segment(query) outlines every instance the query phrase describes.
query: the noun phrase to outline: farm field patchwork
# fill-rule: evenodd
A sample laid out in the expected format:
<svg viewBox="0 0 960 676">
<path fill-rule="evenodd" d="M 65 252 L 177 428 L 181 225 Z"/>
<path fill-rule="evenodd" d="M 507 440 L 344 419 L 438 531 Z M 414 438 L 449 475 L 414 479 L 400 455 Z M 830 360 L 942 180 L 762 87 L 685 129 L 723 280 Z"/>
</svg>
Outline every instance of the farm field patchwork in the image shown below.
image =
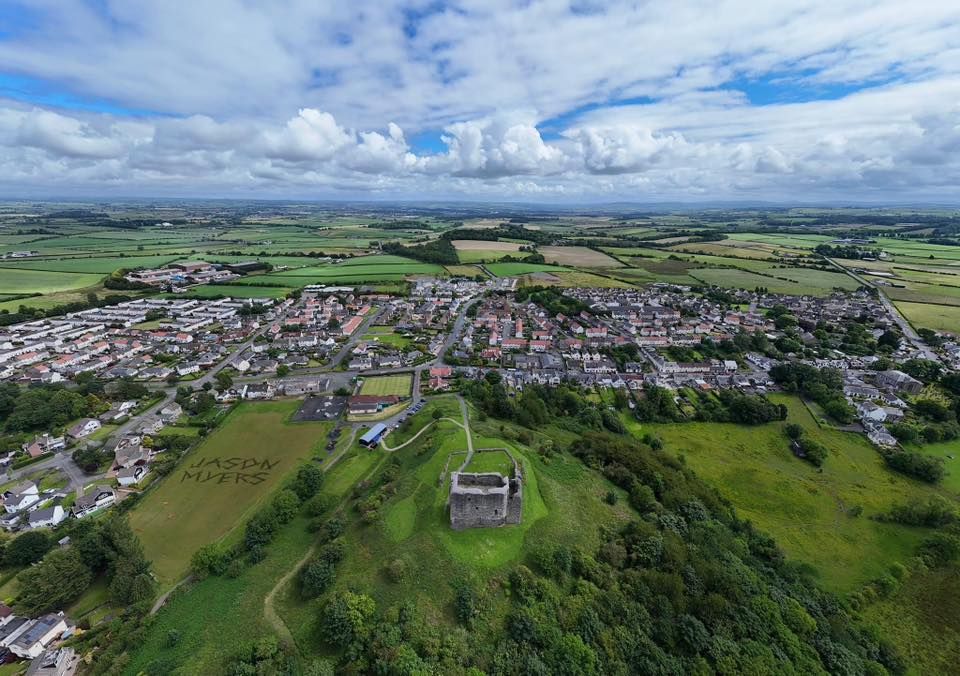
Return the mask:
<svg viewBox="0 0 960 676">
<path fill-rule="evenodd" d="M 253 513 L 262 499 L 271 494 L 301 461 L 305 460 L 330 427 L 330 423 L 290 423 L 286 421 L 299 405 L 299 400 L 266 403 L 242 402 L 230 413 L 217 430 L 181 461 L 174 472 L 168 476 L 130 512 L 130 521 L 162 586 L 172 585 L 185 573 L 192 555 L 199 547 L 223 538 Z"/>
</svg>

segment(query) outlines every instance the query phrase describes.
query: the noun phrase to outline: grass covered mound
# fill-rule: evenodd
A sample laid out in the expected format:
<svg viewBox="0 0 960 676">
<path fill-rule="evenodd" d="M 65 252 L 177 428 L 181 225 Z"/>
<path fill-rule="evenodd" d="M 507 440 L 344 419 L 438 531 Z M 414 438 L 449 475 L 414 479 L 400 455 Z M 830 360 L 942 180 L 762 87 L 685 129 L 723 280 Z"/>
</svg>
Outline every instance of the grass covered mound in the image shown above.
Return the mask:
<svg viewBox="0 0 960 676">
<path fill-rule="evenodd" d="M 295 583 L 280 598 L 280 613 L 304 659 L 323 658 L 336 671 L 360 673 L 800 673 L 898 673 L 904 670 L 893 648 L 860 626 L 835 597 L 818 589 L 798 568 L 787 564 L 774 542 L 737 518 L 731 507 L 678 460 L 627 436 L 587 431 L 570 445 L 573 455 L 551 451 L 546 433 L 483 419 L 475 424 L 477 435 L 510 448 L 524 467 L 524 520 L 521 526 L 451 532 L 444 506 L 446 487 L 437 474 L 460 459 L 461 437 L 436 427 L 390 458 L 380 474 L 357 486 L 337 519 L 334 538 L 321 551 L 337 563 L 323 562 L 324 592 L 307 601 Z"/>
</svg>

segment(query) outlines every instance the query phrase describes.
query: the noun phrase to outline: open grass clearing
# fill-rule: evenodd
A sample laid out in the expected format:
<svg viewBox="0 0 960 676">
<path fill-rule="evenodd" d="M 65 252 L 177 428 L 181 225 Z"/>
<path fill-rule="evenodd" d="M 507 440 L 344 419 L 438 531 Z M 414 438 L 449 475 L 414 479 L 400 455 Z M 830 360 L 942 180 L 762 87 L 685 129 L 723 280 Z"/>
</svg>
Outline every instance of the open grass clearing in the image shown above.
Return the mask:
<svg viewBox="0 0 960 676">
<path fill-rule="evenodd" d="M 400 374 L 384 376 L 378 376 L 365 378 L 361 387 L 360 394 L 365 395 L 387 396 L 394 395 L 403 397 L 410 396 L 412 384 L 412 374 Z"/>
<path fill-rule="evenodd" d="M 821 585 L 833 591 L 844 593 L 885 572 L 892 562 L 908 562 L 924 533 L 918 529 L 874 521 L 869 518 L 916 497 L 925 497 L 938 490 L 887 470 L 879 455 L 861 435 L 820 428 L 804 405 L 795 396 L 771 395 L 771 400 L 788 406 L 788 421 L 800 424 L 808 435 L 827 446 L 830 452 L 822 472 L 791 454 L 782 423 L 749 426 L 715 423 L 695 423 L 631 425 L 632 432 L 651 432 L 663 439 L 668 452 L 684 456 L 688 465 L 732 502 L 740 514 L 774 537 L 790 558 L 811 564 L 819 571 Z M 855 516 L 849 511 L 859 505 L 864 514 Z"/>
<path fill-rule="evenodd" d="M 474 473 L 486 473 L 491 472 L 510 477 L 513 473 L 513 463 L 507 452 L 500 450 L 481 450 L 477 449 L 470 463 L 463 471 Z M 479 446 L 487 448 L 486 440 L 474 439 L 476 449 Z"/>
<path fill-rule="evenodd" d="M 174 584 L 186 571 L 190 558 L 199 547 L 224 537 L 251 516 L 262 500 L 272 493 L 300 462 L 309 458 L 314 447 L 330 428 L 330 423 L 288 423 L 288 418 L 299 407 L 299 400 L 263 403 L 243 402 L 233 409 L 220 426 L 183 460 L 180 465 L 153 490 L 131 511 L 130 521 L 162 586 Z"/>
</svg>

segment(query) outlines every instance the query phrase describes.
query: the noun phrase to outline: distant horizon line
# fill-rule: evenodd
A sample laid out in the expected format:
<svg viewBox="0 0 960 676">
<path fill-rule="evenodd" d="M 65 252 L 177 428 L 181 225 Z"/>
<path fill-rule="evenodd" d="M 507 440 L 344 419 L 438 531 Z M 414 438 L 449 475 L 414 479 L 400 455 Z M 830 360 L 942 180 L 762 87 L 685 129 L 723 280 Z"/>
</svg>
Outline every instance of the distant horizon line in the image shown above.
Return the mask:
<svg viewBox="0 0 960 676">
<path fill-rule="evenodd" d="M 598 209 L 682 209 L 765 208 L 788 209 L 812 208 L 831 209 L 960 209 L 960 201 L 909 200 L 899 201 L 832 201 L 742 200 L 669 200 L 643 201 L 621 200 L 599 201 L 547 201 L 404 198 L 375 199 L 370 198 L 218 197 L 178 196 L 116 196 L 96 195 L 74 196 L 65 195 L 36 197 L 0 195 L 0 203 L 129 203 L 156 202 L 201 203 L 248 203 L 296 204 L 357 206 L 366 205 L 382 207 L 396 206 L 442 207 L 447 206 L 487 208 L 491 207 L 553 209 L 564 211 Z"/>
</svg>

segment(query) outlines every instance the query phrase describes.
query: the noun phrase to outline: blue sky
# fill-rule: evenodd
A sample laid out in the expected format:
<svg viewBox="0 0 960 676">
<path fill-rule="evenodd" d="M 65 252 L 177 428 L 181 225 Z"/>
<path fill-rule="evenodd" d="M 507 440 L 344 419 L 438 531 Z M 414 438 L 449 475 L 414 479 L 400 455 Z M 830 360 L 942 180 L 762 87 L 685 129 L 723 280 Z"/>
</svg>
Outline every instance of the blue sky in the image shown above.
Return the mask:
<svg viewBox="0 0 960 676">
<path fill-rule="evenodd" d="M 0 190 L 44 192 L 292 196 L 558 200 L 859 199 L 946 199 L 960 178 L 956 149 L 960 138 L 960 5 L 930 0 L 803 0 L 761 5 L 743 0 L 721 0 L 717 3 L 511 0 L 390 0 L 370 6 L 353 3 L 295 3 L 280 12 L 267 0 L 167 3 L 142 0 L 9 0 L 0 6 Z"/>
</svg>

